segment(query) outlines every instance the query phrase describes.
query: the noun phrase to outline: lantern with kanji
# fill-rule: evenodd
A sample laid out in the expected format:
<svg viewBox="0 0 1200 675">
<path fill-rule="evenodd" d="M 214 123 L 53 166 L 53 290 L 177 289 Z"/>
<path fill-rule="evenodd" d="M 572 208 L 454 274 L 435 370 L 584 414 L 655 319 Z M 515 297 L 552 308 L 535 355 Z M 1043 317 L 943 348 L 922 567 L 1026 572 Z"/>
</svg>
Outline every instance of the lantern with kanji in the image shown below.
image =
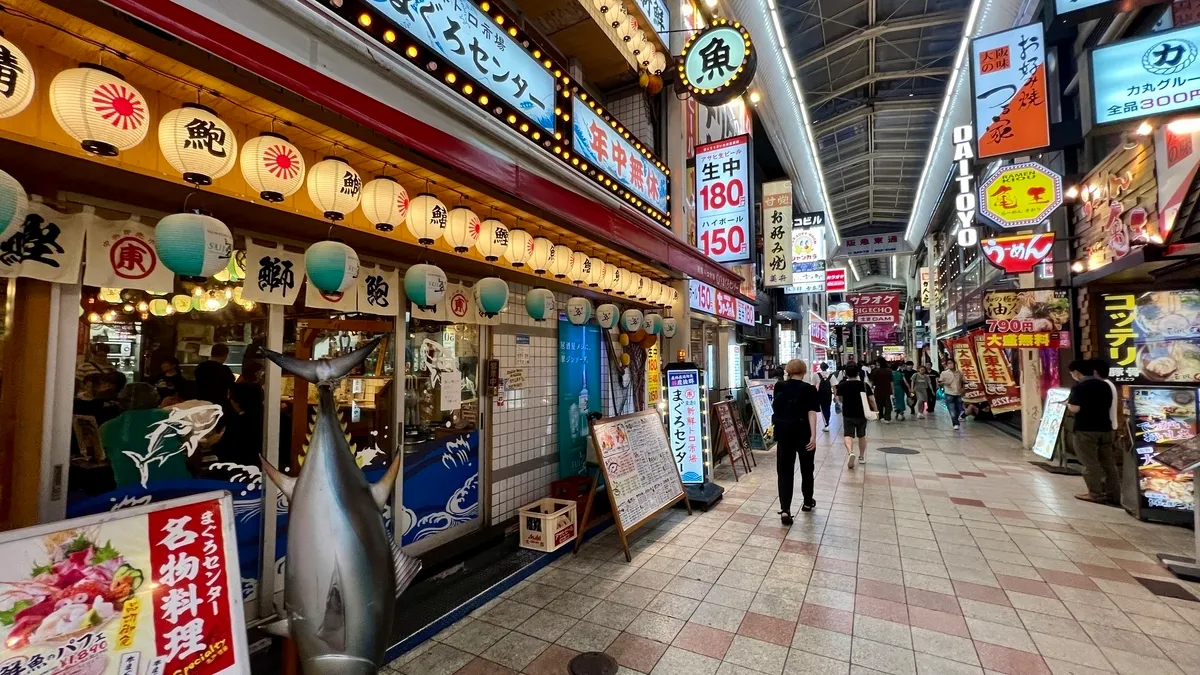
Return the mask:
<svg viewBox="0 0 1200 675">
<path fill-rule="evenodd" d="M 35 74 L 31 63 L 24 53 L 14 44 L 6 39 L 0 33 L 0 119 L 14 116 L 25 110 L 33 99 L 35 88 Z"/>
<path fill-rule="evenodd" d="M 443 236 L 448 220 L 448 211 L 444 203 L 435 196 L 429 193 L 422 193 L 412 200 L 406 222 L 410 233 L 418 239 L 418 243 L 425 246 L 431 246 Z"/>
<path fill-rule="evenodd" d="M 365 217 L 381 232 L 391 232 L 404 221 L 409 211 L 409 199 L 407 190 L 394 179 L 388 176 L 380 176 L 363 186 L 361 198 L 361 209 Z"/>
<path fill-rule="evenodd" d="M 359 259 L 355 251 L 342 242 L 334 240 L 326 240 L 314 244 L 305 251 L 305 267 L 309 282 L 319 290 L 328 293 L 341 293 L 348 289 L 356 282 L 359 272 Z"/>
<path fill-rule="evenodd" d="M 342 159 L 337 157 L 326 157 L 309 169 L 307 180 L 307 189 L 312 202 L 323 214 L 325 218 L 335 222 L 343 220 L 345 216 L 359 206 L 362 194 L 362 181 L 357 171 Z"/>
<path fill-rule="evenodd" d="M 647 335 L 657 335 L 662 332 L 663 324 L 663 317 L 656 313 L 644 314 L 643 327 Z"/>
<path fill-rule="evenodd" d="M 476 244 L 481 233 L 482 225 L 478 216 L 471 210 L 462 206 L 449 210 L 445 235 L 447 243 L 451 245 L 456 253 L 465 254 Z"/>
<path fill-rule="evenodd" d="M 549 239 L 542 237 L 538 237 L 533 240 L 533 251 L 528 264 L 533 268 L 534 274 L 543 275 L 547 273 L 551 264 L 554 259 L 554 248 Z"/>
<path fill-rule="evenodd" d="M 593 307 L 592 303 L 589 299 L 581 297 L 573 297 L 568 300 L 566 311 L 568 319 L 573 325 L 583 325 L 590 319 L 593 313 Z"/>
<path fill-rule="evenodd" d="M 22 225 L 28 212 L 28 200 L 25 190 L 18 181 L 9 174 L 0 169 L 0 239 L 3 239 Z"/>
<path fill-rule="evenodd" d="M 617 323 L 619 319 L 619 308 L 615 305 L 610 303 L 606 303 L 596 307 L 596 316 L 597 322 L 602 328 L 609 329 L 613 328 Z"/>
<path fill-rule="evenodd" d="M 143 141 L 149 129 L 148 107 L 143 96 L 116 71 L 94 64 L 83 64 L 79 67 L 60 72 L 51 83 L 49 91 L 49 104 L 54 117 L 62 129 L 79 143 L 86 152 L 102 156 L 116 156 L 120 151 L 129 150 Z"/>
<path fill-rule="evenodd" d="M 186 281 L 203 281 L 228 265 L 233 249 L 233 239 L 228 227 L 218 219 L 200 212 L 171 214 L 161 219 L 155 227 L 155 253 L 166 268 L 179 275 Z"/>
<path fill-rule="evenodd" d="M 621 326 L 627 331 L 633 333 L 639 331 L 642 327 L 644 318 L 642 312 L 635 308 L 631 308 L 624 311 L 621 316 Z"/>
<path fill-rule="evenodd" d="M 510 246 L 510 233 L 507 227 L 499 220 L 489 218 L 480 223 L 478 239 L 475 244 L 478 251 L 484 256 L 485 260 L 492 262 L 497 261 L 501 256 L 506 254 Z"/>
<path fill-rule="evenodd" d="M 444 272 L 438 267 L 427 264 L 416 264 L 407 270 L 404 277 L 404 286 L 407 297 L 422 310 L 432 310 L 445 296 L 447 285 L 447 278 Z"/>
<path fill-rule="evenodd" d="M 297 192 L 303 184 L 305 175 L 305 164 L 299 150 L 284 136 L 269 132 L 265 132 L 247 142 L 242 146 L 239 163 L 242 175 L 252 189 L 258 192 L 260 197 L 267 202 L 278 203 Z"/>
<path fill-rule="evenodd" d="M 212 109 L 197 103 L 184 103 L 182 107 L 166 113 L 159 122 L 158 137 L 160 150 L 169 164 L 180 173 L 186 182 L 199 186 L 211 185 L 213 181 L 227 174 L 236 164 L 238 147 L 233 131 Z"/>
<path fill-rule="evenodd" d="M 509 290 L 506 282 L 496 277 L 487 277 L 477 282 L 473 288 L 473 295 L 478 308 L 487 317 L 494 317 L 502 311 L 507 303 Z"/>
<path fill-rule="evenodd" d="M 513 267 L 518 268 L 524 267 L 529 262 L 534 250 L 534 239 L 527 231 L 519 229 L 514 229 L 509 232 L 509 244 L 504 255 Z"/>
<path fill-rule="evenodd" d="M 596 288 L 600 286 L 604 271 L 605 263 L 598 258 L 593 257 L 589 259 L 590 265 L 586 280 L 587 285 L 592 288 Z"/>
<path fill-rule="evenodd" d="M 527 312 L 531 318 L 539 322 L 546 320 L 554 315 L 556 307 L 555 300 L 552 292 L 544 288 L 535 288 L 527 292 L 525 298 L 525 304 Z"/>
<path fill-rule="evenodd" d="M 674 318 L 664 318 L 662 326 L 662 335 L 667 338 L 672 338 L 676 335 L 678 327 L 677 320 Z"/>
<path fill-rule="evenodd" d="M 566 278 L 573 262 L 574 257 L 574 253 L 569 247 L 562 245 L 557 245 L 553 247 L 553 254 L 552 259 L 549 265 L 549 271 L 555 278 L 562 279 Z"/>
<path fill-rule="evenodd" d="M 582 285 L 586 283 L 591 267 L 591 260 L 589 256 L 579 251 L 574 251 L 572 258 L 572 262 L 566 276 L 574 285 Z"/>
</svg>

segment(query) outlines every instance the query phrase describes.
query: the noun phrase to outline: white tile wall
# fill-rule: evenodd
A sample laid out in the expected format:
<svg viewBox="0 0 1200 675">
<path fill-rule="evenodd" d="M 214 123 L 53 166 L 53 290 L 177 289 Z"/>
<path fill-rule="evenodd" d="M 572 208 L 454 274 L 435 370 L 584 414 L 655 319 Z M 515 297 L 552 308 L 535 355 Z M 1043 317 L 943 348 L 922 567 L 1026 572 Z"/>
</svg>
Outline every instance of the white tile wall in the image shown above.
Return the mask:
<svg viewBox="0 0 1200 675">
<path fill-rule="evenodd" d="M 655 140 L 654 131 L 651 124 L 645 93 L 639 89 L 633 91 L 622 97 L 611 100 L 606 109 L 619 120 L 627 129 L 641 141 L 652 148 L 655 147 Z"/>
</svg>

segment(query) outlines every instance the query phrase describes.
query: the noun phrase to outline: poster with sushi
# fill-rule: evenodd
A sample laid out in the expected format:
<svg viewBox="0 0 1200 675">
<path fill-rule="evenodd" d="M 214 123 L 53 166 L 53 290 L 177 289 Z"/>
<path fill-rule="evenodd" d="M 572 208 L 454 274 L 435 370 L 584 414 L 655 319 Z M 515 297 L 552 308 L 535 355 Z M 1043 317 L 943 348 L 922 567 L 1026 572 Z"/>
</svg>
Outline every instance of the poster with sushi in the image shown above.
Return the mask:
<svg viewBox="0 0 1200 675">
<path fill-rule="evenodd" d="M 0 672 L 27 675 L 238 675 L 250 672 L 234 529 L 232 500 L 226 492 L 206 494 L 34 527 L 0 534 L 0 558 L 6 562 L 0 576 Z"/>
</svg>

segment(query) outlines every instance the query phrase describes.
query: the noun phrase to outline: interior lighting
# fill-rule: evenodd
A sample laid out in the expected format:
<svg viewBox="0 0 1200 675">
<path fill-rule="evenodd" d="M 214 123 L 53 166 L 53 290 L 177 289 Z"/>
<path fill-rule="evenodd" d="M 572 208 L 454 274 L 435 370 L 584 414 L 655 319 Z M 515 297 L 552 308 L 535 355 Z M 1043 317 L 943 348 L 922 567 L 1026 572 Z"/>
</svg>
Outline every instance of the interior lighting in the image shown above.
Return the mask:
<svg viewBox="0 0 1200 675">
<path fill-rule="evenodd" d="M 1135 133 L 1140 136 L 1147 136 L 1153 133 L 1154 127 L 1148 122 L 1144 121 L 1136 128 Z"/>
<path fill-rule="evenodd" d="M 752 91 L 750 94 L 750 102 L 755 105 L 756 105 L 760 102 L 761 98 L 758 92 Z"/>
<path fill-rule="evenodd" d="M 1070 186 L 1065 193 L 1065 195 L 1068 199 L 1075 200 L 1079 195 L 1079 189 L 1075 186 Z"/>
<path fill-rule="evenodd" d="M 372 18 L 368 13 L 364 13 L 360 15 L 358 20 L 361 26 L 368 27 L 372 25 Z"/>
<path fill-rule="evenodd" d="M 1172 133 L 1181 134 L 1194 132 L 1200 130 L 1200 117 L 1191 117 L 1174 120 L 1166 126 Z"/>
<path fill-rule="evenodd" d="M 1071 268 L 1073 272 L 1077 273 L 1082 273 L 1084 270 L 1084 265 L 1081 261 L 1077 261 L 1073 263 Z"/>
</svg>

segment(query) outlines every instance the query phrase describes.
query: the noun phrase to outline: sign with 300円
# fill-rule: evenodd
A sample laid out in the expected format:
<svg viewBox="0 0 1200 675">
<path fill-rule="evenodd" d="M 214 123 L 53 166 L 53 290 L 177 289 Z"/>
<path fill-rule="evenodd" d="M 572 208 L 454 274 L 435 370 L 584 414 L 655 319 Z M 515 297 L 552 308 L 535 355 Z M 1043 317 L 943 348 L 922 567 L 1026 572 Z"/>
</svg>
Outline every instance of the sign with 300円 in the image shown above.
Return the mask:
<svg viewBox="0 0 1200 675">
<path fill-rule="evenodd" d="M 713 25 L 696 33 L 690 37 L 684 47 L 677 66 L 681 82 L 698 102 L 707 106 L 720 106 L 741 95 L 747 90 L 756 70 L 756 57 L 748 31 L 738 22 L 730 23 L 725 19 L 718 19 Z"/>
<path fill-rule="evenodd" d="M 980 212 L 1001 227 L 1009 229 L 1034 226 L 1048 218 L 1053 211 L 1063 204 L 1062 178 L 1057 174 L 1036 162 L 1025 162 L 1004 167 L 982 182 L 979 189 Z"/>
</svg>

